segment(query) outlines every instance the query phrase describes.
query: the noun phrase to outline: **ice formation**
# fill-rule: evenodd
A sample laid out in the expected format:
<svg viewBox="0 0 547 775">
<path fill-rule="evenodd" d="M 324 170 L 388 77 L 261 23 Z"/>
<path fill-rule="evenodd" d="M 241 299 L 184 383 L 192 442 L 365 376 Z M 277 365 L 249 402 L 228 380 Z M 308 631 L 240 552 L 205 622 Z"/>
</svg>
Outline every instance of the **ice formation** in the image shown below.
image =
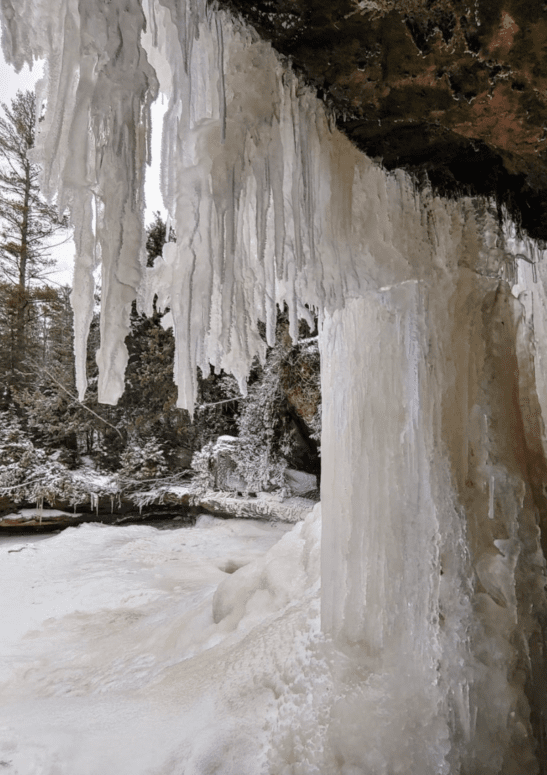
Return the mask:
<svg viewBox="0 0 547 775">
<path fill-rule="evenodd" d="M 408 774 L 545 772 L 545 717 L 543 638 L 545 568 L 540 531 L 547 507 L 544 415 L 547 408 L 546 305 L 547 271 L 535 246 L 520 244 L 510 224 L 502 230 L 483 201 L 448 202 L 415 190 L 404 173 L 389 175 L 357 151 L 333 127 L 323 106 L 285 69 L 270 47 L 226 14 L 200 0 L 48 0 L 1 0 L 6 58 L 18 65 L 35 57 L 47 58 L 47 74 L 39 93 L 48 106 L 38 136 L 46 190 L 71 212 L 78 250 L 73 298 L 78 336 L 79 388 L 84 392 L 85 333 L 92 307 L 92 268 L 101 260 L 103 283 L 100 398 L 115 403 L 122 390 L 129 308 L 134 297 L 148 310 L 156 293 L 159 306 L 171 308 L 177 347 L 176 372 L 180 404 L 193 411 L 196 365 L 232 371 L 243 389 L 252 359 L 264 353 L 256 322 L 265 321 L 268 341 L 273 338 L 276 304 L 287 303 L 295 339 L 298 317 L 318 311 L 323 375 L 323 473 L 322 626 L 337 648 L 338 692 L 319 720 L 328 770 L 304 757 L 297 735 L 279 735 L 270 773 Z M 170 97 L 163 133 L 162 191 L 178 237 L 152 269 L 144 272 L 142 261 L 142 191 L 150 106 L 159 89 Z M 304 721 L 295 717 L 281 723 L 304 731 Z M 319 678 L 303 666 L 303 687 Z"/>
</svg>

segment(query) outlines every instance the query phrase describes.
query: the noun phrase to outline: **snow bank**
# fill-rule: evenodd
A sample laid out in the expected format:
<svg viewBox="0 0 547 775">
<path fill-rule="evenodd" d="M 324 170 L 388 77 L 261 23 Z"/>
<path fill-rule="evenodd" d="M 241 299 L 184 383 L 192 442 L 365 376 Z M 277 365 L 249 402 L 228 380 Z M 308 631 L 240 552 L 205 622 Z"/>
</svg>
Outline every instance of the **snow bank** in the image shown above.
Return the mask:
<svg viewBox="0 0 547 775">
<path fill-rule="evenodd" d="M 116 527 L 85 525 L 40 542 L 0 542 L 0 582 L 4 591 L 0 605 L 2 626 L 0 758 L 7 773 L 128 775 L 181 771 L 186 775 L 260 773 L 268 765 L 270 773 L 283 772 L 283 753 L 273 762 L 271 744 L 276 735 L 284 736 L 289 711 L 297 715 L 303 708 L 300 683 L 323 670 L 325 658 L 317 653 L 314 665 L 308 660 L 318 650 L 319 514 L 317 510 L 293 529 L 254 522 L 201 517 L 195 528 L 161 532 L 146 526 Z"/>
<path fill-rule="evenodd" d="M 320 555 L 319 551 L 320 521 L 317 508 L 314 517 L 298 524 L 291 532 L 286 534 L 268 553 L 266 557 L 248 564 L 237 573 L 227 578 L 217 587 L 212 601 L 214 622 L 248 629 L 255 618 L 262 619 L 268 612 L 272 613 L 282 609 L 306 593 L 311 586 L 318 584 L 320 575 Z"/>
</svg>

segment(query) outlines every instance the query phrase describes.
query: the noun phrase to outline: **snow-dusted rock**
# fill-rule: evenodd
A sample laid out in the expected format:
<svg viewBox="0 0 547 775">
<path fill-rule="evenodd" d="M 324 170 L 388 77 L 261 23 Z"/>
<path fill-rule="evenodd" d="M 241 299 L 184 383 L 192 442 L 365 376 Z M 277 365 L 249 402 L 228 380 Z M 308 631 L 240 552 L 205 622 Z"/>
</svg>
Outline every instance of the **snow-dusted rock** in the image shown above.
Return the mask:
<svg viewBox="0 0 547 775">
<path fill-rule="evenodd" d="M 293 497 L 285 499 L 270 493 L 259 493 L 256 498 L 237 496 L 231 493 L 213 491 L 209 491 L 202 494 L 194 496 L 192 500 L 193 505 L 198 506 L 214 514 L 228 515 L 233 517 L 280 521 L 294 523 L 304 519 L 316 504 L 313 500 L 300 497 Z"/>
<path fill-rule="evenodd" d="M 292 469 L 286 469 L 285 474 L 286 483 L 292 494 L 296 496 L 304 496 L 305 494 L 317 489 L 317 478 L 315 475 Z"/>
<path fill-rule="evenodd" d="M 29 509 L 22 509 L 14 513 L 6 515 L 0 518 L 0 528 L 5 528 L 43 526 L 57 524 L 63 525 L 81 522 L 82 514 L 74 512 L 72 513 L 56 509 L 49 509 L 31 508 Z"/>
</svg>

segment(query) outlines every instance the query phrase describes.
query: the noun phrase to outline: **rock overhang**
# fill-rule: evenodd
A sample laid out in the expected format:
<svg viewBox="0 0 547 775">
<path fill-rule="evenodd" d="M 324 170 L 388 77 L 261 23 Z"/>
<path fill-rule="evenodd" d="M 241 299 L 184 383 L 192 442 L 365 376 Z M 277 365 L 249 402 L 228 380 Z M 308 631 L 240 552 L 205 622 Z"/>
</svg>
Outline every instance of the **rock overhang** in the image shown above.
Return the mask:
<svg viewBox="0 0 547 775">
<path fill-rule="evenodd" d="M 222 4 L 238 14 L 280 53 L 288 57 L 296 71 L 323 97 L 334 113 L 338 127 L 366 154 L 381 161 L 387 170 L 402 168 L 413 174 L 420 183 L 430 183 L 435 191 L 446 196 L 477 195 L 493 198 L 501 212 L 504 207 L 520 228 L 534 239 L 547 242 L 547 3 L 542 0 L 476 0 L 472 3 L 454 0 L 261 0 L 251 3 L 240 0 L 226 0 Z"/>
</svg>

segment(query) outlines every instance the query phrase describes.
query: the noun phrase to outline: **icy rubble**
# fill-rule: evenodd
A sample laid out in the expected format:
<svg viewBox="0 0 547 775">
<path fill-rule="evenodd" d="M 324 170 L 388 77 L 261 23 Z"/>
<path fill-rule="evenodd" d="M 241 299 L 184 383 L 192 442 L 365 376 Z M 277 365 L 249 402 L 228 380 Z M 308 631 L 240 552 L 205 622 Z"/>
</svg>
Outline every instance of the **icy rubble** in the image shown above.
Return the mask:
<svg viewBox="0 0 547 775">
<path fill-rule="evenodd" d="M 286 71 L 269 46 L 203 0 L 113 0 L 52 0 L 46 7 L 31 0 L 2 0 L 5 53 L 16 64 L 44 55 L 49 73 L 40 90 L 48 109 L 39 131 L 45 188 L 71 209 L 78 244 L 74 298 L 78 334 L 79 390 L 84 391 L 85 333 L 92 297 L 91 270 L 100 258 L 103 270 L 100 398 L 115 403 L 122 389 L 129 304 L 134 297 L 148 311 L 156 293 L 159 307 L 171 307 L 177 347 L 175 374 L 181 407 L 194 408 L 196 366 L 222 368 L 236 375 L 243 391 L 251 361 L 265 352 L 256 324 L 264 320 L 269 344 L 274 334 L 276 302 L 288 304 L 294 340 L 299 316 L 319 312 L 323 391 L 322 486 L 323 522 L 321 612 L 323 631 L 333 639 L 336 691 L 315 718 L 329 773 L 436 775 L 538 772 L 545 732 L 544 663 L 545 571 L 540 528 L 545 532 L 547 470 L 544 420 L 547 404 L 547 271 L 537 246 L 520 244 L 508 223 L 504 234 L 484 201 L 449 202 L 415 190 L 404 173 L 388 175 L 334 130 L 323 106 Z M 146 273 L 141 262 L 142 182 L 150 104 L 159 89 L 169 95 L 163 135 L 162 189 L 178 238 Z M 307 717 L 289 703 L 280 715 L 267 772 L 298 775 L 322 772 L 317 760 L 306 759 Z M 302 692 L 315 692 L 322 679 L 309 652 L 300 667 Z M 202 753 L 211 771 L 220 747 L 211 739 Z"/>
</svg>

